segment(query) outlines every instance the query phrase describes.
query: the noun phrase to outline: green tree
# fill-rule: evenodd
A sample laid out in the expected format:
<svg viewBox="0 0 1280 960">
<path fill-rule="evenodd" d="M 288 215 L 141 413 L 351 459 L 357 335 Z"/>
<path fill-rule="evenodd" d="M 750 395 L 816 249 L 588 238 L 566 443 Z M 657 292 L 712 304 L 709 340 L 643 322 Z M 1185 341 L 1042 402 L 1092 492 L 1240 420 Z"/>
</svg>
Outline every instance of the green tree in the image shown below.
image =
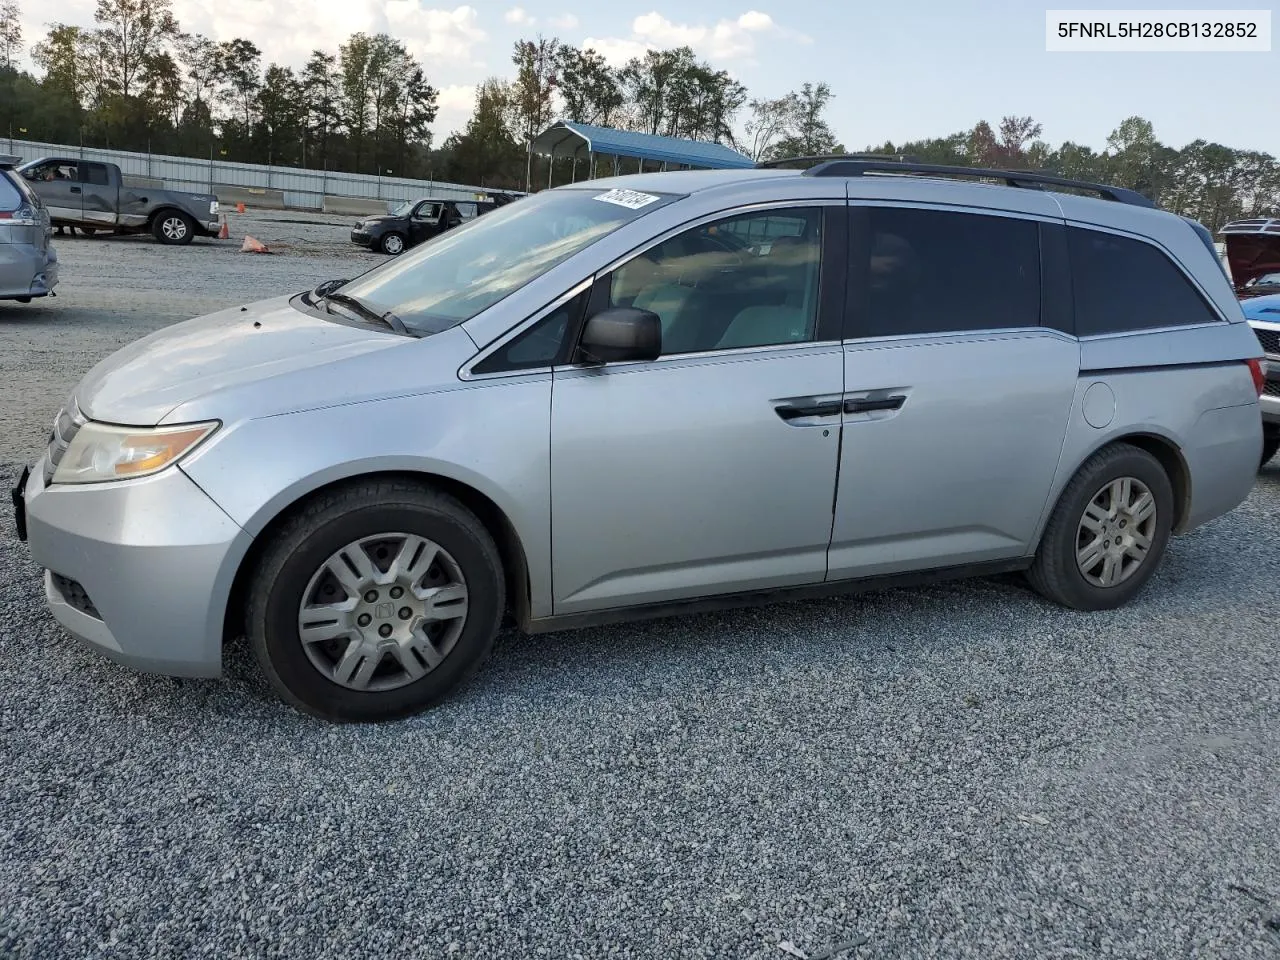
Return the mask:
<svg viewBox="0 0 1280 960">
<path fill-rule="evenodd" d="M 804 83 L 796 96 L 797 105 L 791 133 L 779 142 L 775 152 L 778 158 L 814 156 L 846 152 L 831 130 L 825 118 L 827 108 L 834 97 L 827 83 Z"/>
<path fill-rule="evenodd" d="M 444 147 L 448 156 L 447 175 L 454 181 L 509 189 L 522 187 L 524 179 L 525 150 L 515 141 L 507 122 L 511 109 L 512 92 L 506 82 L 491 77 L 478 87 L 474 112 L 463 133 L 451 136 Z"/>
<path fill-rule="evenodd" d="M 258 141 L 265 146 L 268 163 L 291 163 L 300 161 L 301 132 L 304 116 L 304 108 L 300 85 L 291 69 L 273 63 L 266 69 L 261 86 L 257 93 L 257 109 L 259 120 Z"/>
<path fill-rule="evenodd" d="M 1 0 L 0 5 L 0 69 L 16 72 L 16 61 L 23 48 L 23 36 L 19 8 L 15 0 Z"/>
<path fill-rule="evenodd" d="M 171 0 L 98 0 L 94 19 L 100 26 L 95 32 L 102 46 L 105 64 L 106 85 L 111 92 L 127 99 L 142 94 L 141 81 L 151 59 L 161 54 L 166 43 L 176 39 L 179 34 L 178 26 L 171 11 Z"/>
<path fill-rule="evenodd" d="M 776 99 L 752 99 L 748 105 L 752 115 L 745 125 L 746 138 L 743 147 L 745 153 L 757 162 L 773 159 L 776 148 L 780 142 L 794 135 L 793 125 L 799 112 L 799 96 L 793 92 Z"/>
<path fill-rule="evenodd" d="M 320 50 L 314 50 L 303 71 L 301 85 L 305 113 L 304 154 L 310 151 L 314 163 L 319 162 L 322 167 L 328 167 L 330 138 L 341 123 L 341 90 L 337 74 L 337 62 L 334 56 Z"/>
<path fill-rule="evenodd" d="M 554 94 L 557 83 L 556 72 L 559 61 L 560 43 L 558 39 L 546 39 L 539 35 L 535 41 L 521 40 L 514 43 L 512 61 L 516 69 L 516 75 L 510 86 L 508 109 L 517 132 L 527 140 L 550 125 Z"/>
<path fill-rule="evenodd" d="M 560 47 L 556 61 L 556 87 L 561 99 L 565 120 L 608 126 L 624 103 L 624 97 L 619 85 L 619 77 L 601 55 L 594 50 L 565 45 Z"/>
<path fill-rule="evenodd" d="M 220 95 L 221 99 L 235 110 L 235 123 L 241 127 L 239 136 L 247 137 L 253 126 L 258 93 L 261 87 L 261 50 L 252 42 L 242 37 L 218 44 L 218 63 L 223 85 Z"/>
</svg>

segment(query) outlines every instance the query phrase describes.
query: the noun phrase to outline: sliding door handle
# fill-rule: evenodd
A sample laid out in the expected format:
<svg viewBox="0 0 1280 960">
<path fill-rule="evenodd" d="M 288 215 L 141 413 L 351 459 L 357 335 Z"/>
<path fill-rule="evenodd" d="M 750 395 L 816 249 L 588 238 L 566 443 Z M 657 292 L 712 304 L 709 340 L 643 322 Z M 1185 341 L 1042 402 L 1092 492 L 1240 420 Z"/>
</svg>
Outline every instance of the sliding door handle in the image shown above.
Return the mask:
<svg viewBox="0 0 1280 960">
<path fill-rule="evenodd" d="M 884 398 L 864 398 L 845 400 L 843 407 L 843 412 L 850 415 L 883 410 L 896 410 L 901 408 L 907 398 L 901 394 Z"/>
<path fill-rule="evenodd" d="M 836 416 L 841 413 L 842 408 L 840 400 L 832 400 L 823 402 L 810 402 L 788 403 L 781 404 L 775 407 L 777 414 L 785 421 Z"/>
</svg>

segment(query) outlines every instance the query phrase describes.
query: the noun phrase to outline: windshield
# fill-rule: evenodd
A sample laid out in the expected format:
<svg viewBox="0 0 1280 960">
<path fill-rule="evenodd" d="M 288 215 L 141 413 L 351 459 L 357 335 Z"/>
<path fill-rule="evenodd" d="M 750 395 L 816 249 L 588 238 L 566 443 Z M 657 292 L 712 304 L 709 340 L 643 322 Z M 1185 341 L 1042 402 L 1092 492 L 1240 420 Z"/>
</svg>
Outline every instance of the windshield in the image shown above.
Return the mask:
<svg viewBox="0 0 1280 960">
<path fill-rule="evenodd" d="M 630 221 L 673 201 L 675 197 L 626 191 L 573 189 L 549 191 L 526 197 L 450 230 L 343 286 L 343 293 L 357 298 L 378 313 L 394 312 L 412 334 L 425 335 L 452 327 L 475 316 L 562 261 Z"/>
<path fill-rule="evenodd" d="M 405 201 L 393 209 L 390 215 L 394 216 L 405 217 L 410 215 L 415 205 L 415 201 Z"/>
<path fill-rule="evenodd" d="M 1248 281 L 1247 286 L 1263 286 L 1280 285 L 1280 273 L 1270 273 L 1259 276 Z"/>
</svg>

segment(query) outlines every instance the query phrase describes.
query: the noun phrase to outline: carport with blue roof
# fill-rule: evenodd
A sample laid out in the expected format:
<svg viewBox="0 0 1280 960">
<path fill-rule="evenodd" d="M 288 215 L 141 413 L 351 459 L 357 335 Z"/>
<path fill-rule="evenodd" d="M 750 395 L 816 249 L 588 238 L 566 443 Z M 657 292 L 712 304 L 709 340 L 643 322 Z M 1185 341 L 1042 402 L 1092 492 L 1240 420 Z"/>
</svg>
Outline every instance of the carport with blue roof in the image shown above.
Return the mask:
<svg viewBox="0 0 1280 960">
<path fill-rule="evenodd" d="M 573 180 L 579 179 L 579 163 L 585 161 L 584 179 L 619 173 L 651 170 L 749 168 L 755 165 L 750 158 L 722 144 L 633 132 L 569 121 L 559 121 L 534 138 L 529 143 L 529 157 L 535 154 L 556 160 L 573 159 Z M 600 157 L 612 158 L 612 164 L 600 165 Z"/>
</svg>

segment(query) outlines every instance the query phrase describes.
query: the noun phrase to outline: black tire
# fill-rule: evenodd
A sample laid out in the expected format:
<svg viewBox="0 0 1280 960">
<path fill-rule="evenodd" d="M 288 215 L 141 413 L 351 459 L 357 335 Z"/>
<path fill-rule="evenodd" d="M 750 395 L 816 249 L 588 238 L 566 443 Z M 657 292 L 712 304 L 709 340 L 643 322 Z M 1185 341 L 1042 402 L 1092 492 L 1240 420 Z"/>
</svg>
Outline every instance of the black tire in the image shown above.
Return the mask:
<svg viewBox="0 0 1280 960">
<path fill-rule="evenodd" d="M 153 236 L 158 242 L 168 245 L 185 245 L 191 243 L 195 235 L 196 225 L 193 219 L 181 211 L 169 209 L 160 211 L 153 219 L 151 229 Z"/>
<path fill-rule="evenodd" d="M 383 234 L 379 241 L 379 248 L 384 254 L 395 256 L 403 252 L 407 247 L 407 242 L 403 234 L 393 231 Z"/>
<path fill-rule="evenodd" d="M 1260 468 L 1270 462 L 1280 449 L 1280 430 L 1271 430 L 1269 429 L 1264 431 L 1264 435 L 1262 451 L 1261 455 Z"/>
<path fill-rule="evenodd" d="M 1114 609 L 1130 601 L 1143 587 L 1159 566 L 1170 536 L 1175 507 L 1172 484 L 1162 465 L 1150 453 L 1126 443 L 1116 443 L 1102 449 L 1084 463 L 1062 493 L 1045 529 L 1034 562 L 1027 575 L 1032 587 L 1046 598 L 1067 607 L 1082 610 Z M 1156 514 L 1150 549 L 1131 575 L 1112 586 L 1104 587 L 1089 583 L 1077 564 L 1077 537 L 1086 507 L 1110 482 L 1126 477 L 1134 478 L 1145 484 L 1155 501 Z"/>
<path fill-rule="evenodd" d="M 465 506 L 449 495 L 405 481 L 373 480 L 355 483 L 315 497 L 271 535 L 270 545 L 255 567 L 247 600 L 247 634 L 254 653 L 273 688 L 287 701 L 311 715 L 337 722 L 378 722 L 399 719 L 429 709 L 467 681 L 490 654 L 505 607 L 505 589 L 500 554 L 484 526 Z M 468 609 L 459 637 L 439 665 L 406 685 L 386 691 L 354 691 L 323 674 L 305 652 L 298 627 L 298 610 L 311 577 L 336 551 L 362 538 L 392 531 L 417 535 L 436 542 L 456 560 L 466 581 Z"/>
<path fill-rule="evenodd" d="M 86 238 L 94 238 L 97 234 L 97 230 L 92 227 L 80 226 L 75 229 Z"/>
</svg>

